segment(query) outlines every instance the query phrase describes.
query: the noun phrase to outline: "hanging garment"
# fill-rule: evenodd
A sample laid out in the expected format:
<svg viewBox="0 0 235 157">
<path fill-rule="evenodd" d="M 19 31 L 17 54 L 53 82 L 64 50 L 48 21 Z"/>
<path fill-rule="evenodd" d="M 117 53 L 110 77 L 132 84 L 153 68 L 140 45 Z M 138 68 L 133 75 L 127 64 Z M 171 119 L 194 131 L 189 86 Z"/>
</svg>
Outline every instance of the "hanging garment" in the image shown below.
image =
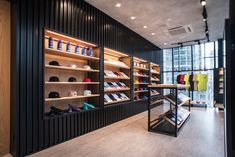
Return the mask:
<svg viewBox="0 0 235 157">
<path fill-rule="evenodd" d="M 191 74 L 189 78 L 190 86 L 190 90 L 193 91 L 194 91 L 194 87 L 193 76 L 195 75 Z"/>
<path fill-rule="evenodd" d="M 188 74 L 186 74 L 184 78 L 185 84 L 186 85 L 190 85 L 189 79 L 190 75 Z"/>
<path fill-rule="evenodd" d="M 180 77 L 180 81 L 183 86 L 185 84 L 185 80 L 184 82 L 185 75 L 183 73 Z"/>
<path fill-rule="evenodd" d="M 199 75 L 195 74 L 193 76 L 194 90 L 195 91 L 199 90 L 198 89 L 198 77 L 197 76 Z"/>
<path fill-rule="evenodd" d="M 208 75 L 207 74 L 203 74 L 202 78 L 203 76 L 203 91 L 207 91 L 207 87 L 208 79 Z"/>
<path fill-rule="evenodd" d="M 181 79 L 181 75 L 178 75 L 177 78 L 177 84 L 181 84 L 180 77 Z"/>
<path fill-rule="evenodd" d="M 203 78 L 203 74 L 199 74 L 197 75 L 198 85 L 198 91 L 203 91 L 203 81 L 204 83 Z"/>
</svg>

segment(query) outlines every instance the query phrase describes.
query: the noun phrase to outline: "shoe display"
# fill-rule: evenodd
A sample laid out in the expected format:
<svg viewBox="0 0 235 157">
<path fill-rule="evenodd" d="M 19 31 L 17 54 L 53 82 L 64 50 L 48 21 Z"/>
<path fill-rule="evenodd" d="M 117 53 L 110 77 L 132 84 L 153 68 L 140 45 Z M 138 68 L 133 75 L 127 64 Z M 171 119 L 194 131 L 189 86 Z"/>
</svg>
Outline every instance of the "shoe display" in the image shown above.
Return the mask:
<svg viewBox="0 0 235 157">
<path fill-rule="evenodd" d="M 50 110 L 48 114 L 48 116 L 62 115 L 68 112 L 67 110 L 63 110 L 55 107 L 53 105 L 52 107 L 51 105 Z"/>
<path fill-rule="evenodd" d="M 89 109 L 94 109 L 95 107 L 95 106 L 86 102 L 82 103 L 84 104 L 83 108 L 85 111 Z"/>
<path fill-rule="evenodd" d="M 68 104 L 68 112 L 80 112 L 82 110 L 74 104 Z"/>
<path fill-rule="evenodd" d="M 112 102 L 113 100 L 107 95 L 109 94 L 104 94 L 104 102 Z"/>
</svg>

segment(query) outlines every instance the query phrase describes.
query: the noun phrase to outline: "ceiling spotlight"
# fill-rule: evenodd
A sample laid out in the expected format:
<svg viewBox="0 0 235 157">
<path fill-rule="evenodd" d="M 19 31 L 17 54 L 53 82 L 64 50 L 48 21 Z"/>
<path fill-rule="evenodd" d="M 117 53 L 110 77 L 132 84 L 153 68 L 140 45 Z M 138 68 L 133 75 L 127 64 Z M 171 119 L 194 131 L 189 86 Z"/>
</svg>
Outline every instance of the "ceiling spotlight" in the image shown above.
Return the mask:
<svg viewBox="0 0 235 157">
<path fill-rule="evenodd" d="M 155 33 L 151 33 L 151 35 L 155 35 Z"/>
<path fill-rule="evenodd" d="M 201 44 L 199 40 L 198 43 L 199 46 Z"/>
<path fill-rule="evenodd" d="M 180 45 L 181 49 L 183 46 L 183 44 L 181 42 Z"/>
<path fill-rule="evenodd" d="M 147 26 L 143 26 L 143 28 L 147 28 Z"/>
<path fill-rule="evenodd" d="M 207 27 L 205 30 L 206 33 L 209 33 L 209 31 Z"/>
<path fill-rule="evenodd" d="M 167 45 L 167 43 L 164 43 L 164 45 Z"/>
<path fill-rule="evenodd" d="M 121 7 L 121 3 L 118 3 L 114 6 L 118 7 Z"/>
<path fill-rule="evenodd" d="M 135 20 L 137 18 L 134 16 L 129 17 L 133 20 Z"/>
<path fill-rule="evenodd" d="M 207 5 L 206 4 L 206 0 L 200 0 L 200 4 L 203 6 Z"/>
</svg>

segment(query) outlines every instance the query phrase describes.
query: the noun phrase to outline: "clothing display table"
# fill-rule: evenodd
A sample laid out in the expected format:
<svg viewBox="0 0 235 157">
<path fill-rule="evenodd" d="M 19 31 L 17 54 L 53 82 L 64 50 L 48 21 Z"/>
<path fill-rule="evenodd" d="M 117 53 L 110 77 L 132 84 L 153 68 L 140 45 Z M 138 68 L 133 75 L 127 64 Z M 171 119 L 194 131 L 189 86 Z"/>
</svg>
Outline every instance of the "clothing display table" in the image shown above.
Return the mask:
<svg viewBox="0 0 235 157">
<path fill-rule="evenodd" d="M 157 115 L 157 117 L 152 119 L 151 118 L 151 112 L 152 114 L 154 108 L 152 107 L 154 104 L 159 102 L 159 100 L 152 100 L 151 96 L 150 98 L 149 96 L 148 109 L 148 131 L 161 133 L 164 134 L 171 135 L 177 137 L 179 132 L 186 122 L 190 116 L 190 90 L 189 85 L 169 84 L 160 84 L 156 85 L 149 85 L 149 95 L 152 89 L 169 89 L 171 90 L 170 94 L 165 95 L 161 97 L 161 99 L 163 98 L 170 103 L 170 109 L 161 114 Z M 181 90 L 188 90 L 189 96 L 189 97 L 178 91 Z M 185 104 L 189 101 L 188 110 L 187 110 L 181 106 Z"/>
</svg>

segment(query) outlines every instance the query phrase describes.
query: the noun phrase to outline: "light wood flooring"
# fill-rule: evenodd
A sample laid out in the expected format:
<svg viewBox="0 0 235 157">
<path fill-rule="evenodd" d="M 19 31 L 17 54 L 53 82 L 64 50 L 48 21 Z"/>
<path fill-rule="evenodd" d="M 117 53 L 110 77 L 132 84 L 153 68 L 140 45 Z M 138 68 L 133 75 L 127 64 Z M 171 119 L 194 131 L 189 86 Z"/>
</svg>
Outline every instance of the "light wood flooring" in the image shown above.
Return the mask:
<svg viewBox="0 0 235 157">
<path fill-rule="evenodd" d="M 190 118 L 177 138 L 169 136 L 153 133 L 147 131 L 147 112 L 145 112 L 95 131 L 77 138 L 42 151 L 38 153 L 31 155 L 31 157 L 47 157 L 45 156 L 54 157 L 224 157 L 224 123 L 223 119 L 224 115 L 223 112 L 219 112 L 212 108 L 206 109 L 193 108 L 192 113 Z"/>
</svg>

